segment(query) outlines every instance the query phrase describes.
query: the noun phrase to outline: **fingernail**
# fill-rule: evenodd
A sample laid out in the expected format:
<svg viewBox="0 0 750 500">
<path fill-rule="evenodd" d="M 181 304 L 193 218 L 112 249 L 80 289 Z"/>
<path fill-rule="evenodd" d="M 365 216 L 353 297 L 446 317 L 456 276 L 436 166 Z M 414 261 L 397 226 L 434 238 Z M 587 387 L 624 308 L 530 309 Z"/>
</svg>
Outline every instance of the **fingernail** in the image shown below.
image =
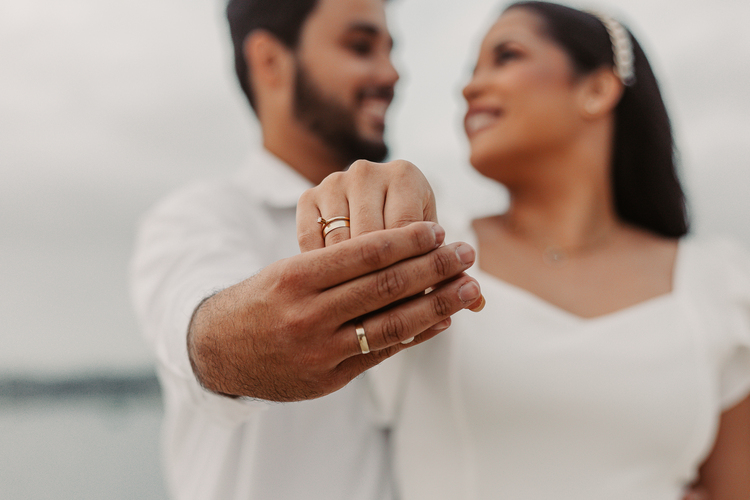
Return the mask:
<svg viewBox="0 0 750 500">
<path fill-rule="evenodd" d="M 433 225 L 433 230 L 435 237 L 435 248 L 437 248 L 441 246 L 444 241 L 445 237 L 445 231 L 440 225 L 436 224 Z"/>
<path fill-rule="evenodd" d="M 475 258 L 475 254 L 474 249 L 470 246 L 466 244 L 461 244 L 456 248 L 456 253 L 461 263 L 465 265 L 469 265 L 473 263 Z"/>
<path fill-rule="evenodd" d="M 435 331 L 441 331 L 447 329 L 451 324 L 451 318 L 447 318 L 443 320 L 432 326 L 431 329 Z"/>
<path fill-rule="evenodd" d="M 479 287 L 476 282 L 470 281 L 464 285 L 460 288 L 458 294 L 461 301 L 465 303 L 472 303 L 478 299 L 481 293 Z"/>
<path fill-rule="evenodd" d="M 482 296 L 484 295 L 480 296 L 480 303 L 476 306 L 470 309 L 473 312 L 477 312 L 477 313 L 484 309 L 486 302 L 484 296 Z"/>
<path fill-rule="evenodd" d="M 415 337 L 411 337 L 411 338 L 405 340 L 400 343 L 405 345 L 410 343 L 413 342 L 414 338 Z"/>
</svg>

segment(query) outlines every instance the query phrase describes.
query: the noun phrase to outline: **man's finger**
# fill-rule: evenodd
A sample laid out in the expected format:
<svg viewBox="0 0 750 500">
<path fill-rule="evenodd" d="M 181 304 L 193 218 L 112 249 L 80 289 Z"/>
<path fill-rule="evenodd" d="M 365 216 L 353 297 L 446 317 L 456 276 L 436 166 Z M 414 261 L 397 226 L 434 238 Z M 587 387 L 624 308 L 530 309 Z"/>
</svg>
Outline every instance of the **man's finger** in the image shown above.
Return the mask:
<svg viewBox="0 0 750 500">
<path fill-rule="evenodd" d="M 291 272 L 304 276 L 305 281 L 320 290 L 326 290 L 359 277 L 387 268 L 398 262 L 425 254 L 439 247 L 444 242 L 445 231 L 437 224 L 425 222 L 398 229 L 379 231 L 348 240 L 336 245 L 308 252 L 287 262 L 295 267 Z"/>
<path fill-rule="evenodd" d="M 441 327 L 433 329 L 431 328 L 415 336 L 412 342 L 397 344 L 378 351 L 373 351 L 365 355 L 355 355 L 346 359 L 338 365 L 336 371 L 347 380 L 350 380 L 399 352 L 420 344 L 434 337 L 446 329 L 450 324 L 450 318 Z"/>
<path fill-rule="evenodd" d="M 411 339 L 425 332 L 431 336 L 437 334 L 441 329 L 439 324 L 457 312 L 466 308 L 480 297 L 480 287 L 474 279 L 465 275 L 444 285 L 430 294 L 417 296 L 392 308 L 388 308 L 359 320 L 344 324 L 337 334 L 343 355 L 352 356 L 361 354 L 361 347 L 355 328 L 361 324 L 366 336 L 366 345 L 370 351 L 377 351 L 401 344 L 409 344 Z M 439 328 L 432 328 L 437 324 Z"/>
<path fill-rule="evenodd" d="M 315 299 L 329 312 L 332 320 L 343 323 L 392 305 L 395 302 L 421 293 L 428 288 L 460 275 L 474 263 L 475 250 L 466 243 L 455 243 L 437 249 L 424 255 L 405 260 L 346 282 L 323 292 Z M 438 321 L 437 319 L 431 323 L 425 324 L 423 329 Z M 474 297 L 472 303 L 479 298 Z M 432 296 L 435 292 L 427 295 Z"/>
</svg>

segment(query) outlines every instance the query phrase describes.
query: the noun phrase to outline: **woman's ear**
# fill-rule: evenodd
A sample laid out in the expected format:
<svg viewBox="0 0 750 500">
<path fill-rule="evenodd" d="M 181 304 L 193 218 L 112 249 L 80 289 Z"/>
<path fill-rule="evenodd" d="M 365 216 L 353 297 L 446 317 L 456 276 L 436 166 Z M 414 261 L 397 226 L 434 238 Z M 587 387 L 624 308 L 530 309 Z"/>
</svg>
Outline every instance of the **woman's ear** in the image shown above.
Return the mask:
<svg viewBox="0 0 750 500">
<path fill-rule="evenodd" d="M 579 106 L 582 116 L 589 119 L 595 119 L 613 112 L 620 100 L 624 91 L 624 86 L 620 80 L 614 73 L 611 68 L 602 68 L 585 77 L 582 83 L 580 95 Z"/>
</svg>

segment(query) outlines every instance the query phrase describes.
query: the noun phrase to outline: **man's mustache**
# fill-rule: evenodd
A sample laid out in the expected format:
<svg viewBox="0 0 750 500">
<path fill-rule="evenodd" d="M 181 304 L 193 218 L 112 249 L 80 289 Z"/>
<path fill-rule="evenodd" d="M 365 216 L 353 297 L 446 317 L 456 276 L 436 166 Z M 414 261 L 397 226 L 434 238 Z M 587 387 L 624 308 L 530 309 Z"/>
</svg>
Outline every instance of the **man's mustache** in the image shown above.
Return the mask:
<svg viewBox="0 0 750 500">
<path fill-rule="evenodd" d="M 360 102 L 366 98 L 372 98 L 381 99 L 385 100 L 390 103 L 394 96 L 394 86 L 378 86 L 376 87 L 369 87 L 361 90 L 358 94 L 358 101 Z"/>
</svg>

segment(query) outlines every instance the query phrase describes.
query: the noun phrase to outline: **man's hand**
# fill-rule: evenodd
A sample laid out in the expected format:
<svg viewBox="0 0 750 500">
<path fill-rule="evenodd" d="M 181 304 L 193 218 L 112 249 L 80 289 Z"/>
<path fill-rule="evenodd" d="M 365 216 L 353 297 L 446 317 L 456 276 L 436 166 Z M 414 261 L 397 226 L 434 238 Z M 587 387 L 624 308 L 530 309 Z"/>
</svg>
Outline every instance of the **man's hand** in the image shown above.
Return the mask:
<svg viewBox="0 0 750 500">
<path fill-rule="evenodd" d="M 231 396 L 247 396 L 276 401 L 291 401 L 316 398 L 338 390 L 364 371 L 405 348 L 431 338 L 449 325 L 452 314 L 477 302 L 481 292 L 475 280 L 462 273 L 474 263 L 475 251 L 463 242 L 444 246 L 444 230 L 433 222 L 418 222 L 402 228 L 375 232 L 274 263 L 254 276 L 207 299 L 195 312 L 188 335 L 188 352 L 196 377 L 209 390 Z M 371 352 L 363 355 L 353 325 L 362 320 Z M 436 288 L 432 293 L 423 294 L 430 287 Z M 401 343 L 416 337 L 408 346 Z"/>
</svg>

